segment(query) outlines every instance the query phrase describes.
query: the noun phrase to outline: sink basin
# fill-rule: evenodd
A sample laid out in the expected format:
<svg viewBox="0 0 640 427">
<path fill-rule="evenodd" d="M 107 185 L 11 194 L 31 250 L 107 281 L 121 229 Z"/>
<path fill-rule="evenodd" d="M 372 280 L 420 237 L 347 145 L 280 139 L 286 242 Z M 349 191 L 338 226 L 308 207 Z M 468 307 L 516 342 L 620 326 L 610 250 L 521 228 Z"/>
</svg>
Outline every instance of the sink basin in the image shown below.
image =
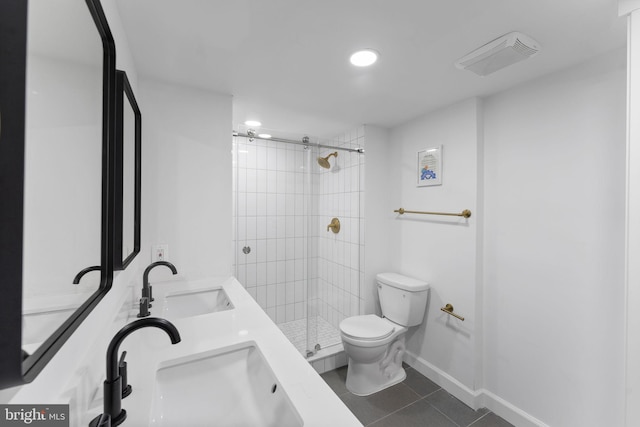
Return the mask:
<svg viewBox="0 0 640 427">
<path fill-rule="evenodd" d="M 156 385 L 150 418 L 152 426 L 188 426 L 193 427 L 214 425 L 219 426 L 286 427 L 304 425 L 301 418 L 278 381 L 255 342 L 244 342 L 236 345 L 163 363 L 156 374 Z"/>
<path fill-rule="evenodd" d="M 232 309 L 232 304 L 223 288 L 210 288 L 204 289 L 176 292 L 165 296 L 163 312 L 164 317 L 172 320 Z"/>
</svg>

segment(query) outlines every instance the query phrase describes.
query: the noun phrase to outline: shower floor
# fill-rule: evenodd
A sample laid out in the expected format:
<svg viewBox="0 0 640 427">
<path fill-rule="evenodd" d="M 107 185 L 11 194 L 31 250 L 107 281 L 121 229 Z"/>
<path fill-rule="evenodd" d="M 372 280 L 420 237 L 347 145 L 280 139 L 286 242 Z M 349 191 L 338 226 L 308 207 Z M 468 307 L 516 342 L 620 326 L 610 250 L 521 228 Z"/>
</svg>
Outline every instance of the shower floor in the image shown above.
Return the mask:
<svg viewBox="0 0 640 427">
<path fill-rule="evenodd" d="M 293 321 L 276 325 L 281 329 L 285 335 L 294 345 L 299 352 L 306 356 L 307 346 L 307 318 Z M 322 349 L 341 343 L 340 333 L 330 324 L 318 315 L 317 320 L 317 340 Z"/>
</svg>

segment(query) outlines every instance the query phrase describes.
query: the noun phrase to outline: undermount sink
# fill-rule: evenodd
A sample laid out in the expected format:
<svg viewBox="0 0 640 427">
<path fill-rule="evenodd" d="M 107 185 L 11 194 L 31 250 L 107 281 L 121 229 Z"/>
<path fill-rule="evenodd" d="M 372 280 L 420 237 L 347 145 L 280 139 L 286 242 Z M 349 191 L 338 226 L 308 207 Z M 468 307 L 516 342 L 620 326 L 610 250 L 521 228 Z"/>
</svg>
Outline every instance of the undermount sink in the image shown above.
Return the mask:
<svg viewBox="0 0 640 427">
<path fill-rule="evenodd" d="M 151 425 L 173 427 L 181 425 L 193 427 L 218 425 L 223 426 L 281 427 L 302 426 L 303 422 L 255 342 L 244 342 L 213 351 L 166 362 L 161 365 L 156 374 L 156 386 L 152 406 Z"/>
<path fill-rule="evenodd" d="M 172 320 L 227 310 L 233 309 L 234 307 L 223 288 L 211 288 L 205 289 L 175 292 L 165 296 L 163 312 L 165 318 Z"/>
</svg>

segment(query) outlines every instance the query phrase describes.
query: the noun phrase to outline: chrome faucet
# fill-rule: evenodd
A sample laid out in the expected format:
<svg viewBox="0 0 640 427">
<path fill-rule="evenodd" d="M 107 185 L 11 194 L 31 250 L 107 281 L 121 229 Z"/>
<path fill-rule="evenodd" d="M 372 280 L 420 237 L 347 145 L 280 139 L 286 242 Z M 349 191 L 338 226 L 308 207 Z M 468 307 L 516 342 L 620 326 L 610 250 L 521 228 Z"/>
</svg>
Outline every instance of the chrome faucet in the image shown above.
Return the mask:
<svg viewBox="0 0 640 427">
<path fill-rule="evenodd" d="M 165 266 L 172 270 L 173 275 L 177 275 L 177 270 L 175 266 L 169 262 L 165 261 L 158 261 L 149 265 L 145 270 L 143 274 L 143 280 L 142 297 L 140 300 L 140 311 L 137 317 L 145 317 L 151 314 L 148 309 L 152 306 L 150 301 L 154 301 L 152 294 L 152 287 L 149 283 L 148 277 L 151 270 L 158 266 Z"/>
<path fill-rule="evenodd" d="M 122 379 L 119 374 L 118 363 L 118 350 L 121 343 L 128 335 L 137 330 L 146 327 L 156 327 L 161 329 L 168 334 L 173 345 L 179 343 L 181 339 L 179 332 L 173 324 L 165 319 L 157 318 L 147 318 L 134 321 L 124 326 L 112 339 L 108 347 L 106 355 L 106 379 L 103 384 L 104 401 L 103 408 L 103 414 L 93 419 L 89 425 L 91 427 L 97 427 L 106 414 L 111 418 L 111 426 L 119 426 L 126 418 L 126 411 L 121 407 L 122 391 Z"/>
</svg>

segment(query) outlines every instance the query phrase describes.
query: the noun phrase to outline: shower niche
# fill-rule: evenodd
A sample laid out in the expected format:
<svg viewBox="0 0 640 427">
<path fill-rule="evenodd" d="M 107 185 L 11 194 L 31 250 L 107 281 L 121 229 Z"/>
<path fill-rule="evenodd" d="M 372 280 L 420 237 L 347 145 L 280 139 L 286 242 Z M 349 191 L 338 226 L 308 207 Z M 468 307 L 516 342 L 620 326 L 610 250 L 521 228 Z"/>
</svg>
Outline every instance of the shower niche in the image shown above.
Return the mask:
<svg viewBox="0 0 640 427">
<path fill-rule="evenodd" d="M 303 355 L 311 357 L 322 351 L 326 356 L 339 351 L 341 342 L 338 325 L 344 318 L 361 313 L 360 281 L 362 276 L 361 253 L 363 238 L 361 234 L 362 206 L 361 178 L 364 168 L 364 130 L 360 128 L 329 141 L 305 136 L 296 137 L 273 131 L 268 132 L 279 138 L 262 139 L 250 130 L 237 132 L 234 136 L 233 162 L 234 182 L 234 265 L 236 277 Z M 331 232 L 332 218 L 339 218 L 341 226 L 339 233 Z"/>
</svg>

